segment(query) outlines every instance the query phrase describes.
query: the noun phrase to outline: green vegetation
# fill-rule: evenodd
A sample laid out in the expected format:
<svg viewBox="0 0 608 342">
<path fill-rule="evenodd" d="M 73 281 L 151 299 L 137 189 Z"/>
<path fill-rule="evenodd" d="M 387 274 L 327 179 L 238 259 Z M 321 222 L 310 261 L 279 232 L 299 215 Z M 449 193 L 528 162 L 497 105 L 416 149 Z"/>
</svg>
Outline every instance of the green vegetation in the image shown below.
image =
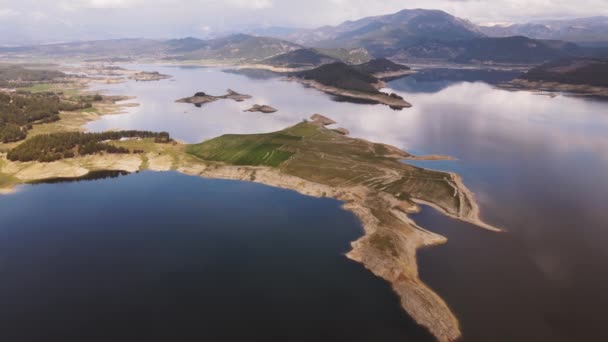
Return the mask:
<svg viewBox="0 0 608 342">
<path fill-rule="evenodd" d="M 444 208 L 459 208 L 460 198 L 456 196 L 448 174 L 419 168 L 401 163 L 400 159 L 410 157 L 407 153 L 386 145 L 373 143 L 363 140 L 348 137 L 308 122 L 304 122 L 280 131 L 266 134 L 240 135 L 226 135 L 198 144 L 187 146 L 186 152 L 200 159 L 216 161 L 234 165 L 269 166 L 278 168 L 284 173 L 302 178 L 313 182 L 330 186 L 358 186 L 362 185 L 374 190 L 387 192 L 401 199 L 416 198 L 430 201 Z"/>
<path fill-rule="evenodd" d="M 61 72 L 52 70 L 29 69 L 18 65 L 0 65 L 0 88 L 30 87 L 35 85 L 40 82 L 47 82 L 57 79 L 55 78 L 65 77 L 65 74 Z"/>
<path fill-rule="evenodd" d="M 80 110 L 91 107 L 91 103 L 80 99 L 73 101 L 65 101 L 53 93 L 41 93 L 37 94 L 25 93 L 0 93 L 0 142 L 4 143 L 16 141 L 24 139 L 27 135 L 27 131 L 32 128 L 32 124 L 53 122 L 59 120 L 59 115 L 60 111 L 69 111 Z"/>
<path fill-rule="evenodd" d="M 308 80 L 312 80 L 320 83 L 324 85 L 342 89 L 375 94 L 381 93 L 372 85 L 380 81 L 368 73 L 364 73 L 344 63 L 338 62 L 321 66 L 312 70 L 308 70 L 303 72 L 297 73 L 296 76 Z"/>
<path fill-rule="evenodd" d="M 119 140 L 125 138 L 154 138 L 156 143 L 166 143 L 171 140 L 168 133 L 164 132 L 158 133 L 146 131 L 117 131 L 115 132 L 91 133 L 70 132 L 58 133 L 43 135 L 38 135 L 27 140 L 22 144 L 9 151 L 7 158 L 12 161 L 17 161 L 26 162 L 30 161 L 49 162 L 74 157 L 94 154 L 102 152 L 111 153 L 130 153 L 131 151 L 127 148 L 107 143 L 112 140 Z M 133 152 L 142 152 L 137 150 Z"/>
<path fill-rule="evenodd" d="M 375 233 L 369 237 L 369 241 L 372 246 L 385 253 L 389 253 L 393 256 L 397 256 L 398 254 L 392 238 L 390 236 L 379 233 Z"/>
<path fill-rule="evenodd" d="M 608 87 L 608 59 L 593 59 L 576 58 L 572 59 L 565 59 L 548 63 L 532 69 L 519 78 L 531 81 L 554 82 L 577 85 L 587 85 L 604 87 Z"/>
<path fill-rule="evenodd" d="M 318 66 L 322 64 L 326 64 L 339 61 L 337 59 L 323 54 L 314 49 L 297 49 L 299 50 L 292 51 L 276 56 L 266 59 L 262 63 L 274 66 L 294 68 L 303 67 Z"/>
<path fill-rule="evenodd" d="M 194 155 L 202 159 L 225 162 L 236 165 L 259 165 L 276 167 L 290 158 L 293 153 L 287 151 L 279 150 L 284 146 L 301 139 L 301 137 L 283 134 L 271 133 L 269 134 L 247 135 L 240 136 L 236 135 L 225 135 L 208 141 L 202 144 L 196 145 L 191 145 L 186 149 L 187 153 Z"/>
<path fill-rule="evenodd" d="M 364 63 L 370 61 L 374 57 L 364 48 L 355 48 L 351 49 L 341 48 L 317 48 L 315 50 L 322 54 L 336 59 L 344 62 L 348 64 L 359 64 Z"/>
<path fill-rule="evenodd" d="M 39 93 L 46 92 L 50 92 L 54 89 L 54 85 L 50 83 L 40 83 L 29 86 L 23 87 L 24 86 L 19 87 L 19 90 L 23 92 Z"/>
<path fill-rule="evenodd" d="M 365 63 L 353 66 L 355 69 L 361 72 L 369 74 L 375 74 L 377 73 L 392 72 L 410 70 L 410 68 L 404 65 L 398 64 L 391 61 L 385 58 L 378 58 Z"/>
<path fill-rule="evenodd" d="M 255 62 L 290 51 L 303 48 L 296 44 L 275 38 L 252 36 L 244 34 L 236 34 L 224 37 L 208 40 L 201 40 L 190 38 L 161 42 L 159 48 L 164 50 L 171 55 L 168 59 L 186 60 L 216 60 L 242 62 L 247 61 Z"/>
</svg>

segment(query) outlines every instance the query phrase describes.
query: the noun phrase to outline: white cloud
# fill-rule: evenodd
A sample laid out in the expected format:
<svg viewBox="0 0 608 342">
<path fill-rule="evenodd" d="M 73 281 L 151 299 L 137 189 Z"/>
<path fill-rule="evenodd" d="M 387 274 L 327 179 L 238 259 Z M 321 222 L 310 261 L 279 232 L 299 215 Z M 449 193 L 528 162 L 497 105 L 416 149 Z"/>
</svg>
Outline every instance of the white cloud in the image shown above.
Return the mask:
<svg viewBox="0 0 608 342">
<path fill-rule="evenodd" d="M 405 8 L 419 8 L 440 9 L 475 22 L 517 22 L 536 19 L 608 15 L 608 0 L 392 0 L 373 1 L 367 0 L 136 0 L 0 0 L 0 29 L 5 30 L 31 32 L 30 36 L 39 40 L 63 40 L 96 37 L 100 39 L 114 37 L 140 37 L 165 38 L 202 35 L 223 30 L 237 30 L 258 25 L 269 26 L 314 27 L 328 24 L 333 25 L 367 16 L 393 13 Z M 73 27 L 66 29 L 67 25 L 55 25 L 70 22 Z M 32 19 L 38 19 L 32 26 Z"/>
</svg>

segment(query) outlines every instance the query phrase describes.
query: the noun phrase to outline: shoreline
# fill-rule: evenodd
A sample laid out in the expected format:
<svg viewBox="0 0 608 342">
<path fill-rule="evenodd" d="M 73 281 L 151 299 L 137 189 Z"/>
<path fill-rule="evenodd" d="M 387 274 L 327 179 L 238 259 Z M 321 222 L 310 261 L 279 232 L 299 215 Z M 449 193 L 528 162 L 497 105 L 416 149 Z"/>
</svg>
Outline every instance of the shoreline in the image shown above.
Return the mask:
<svg viewBox="0 0 608 342">
<path fill-rule="evenodd" d="M 478 216 L 479 210 L 470 190 L 460 182 L 459 177 L 453 177 L 456 195 L 467 199 L 454 214 L 436 204 L 420 200 L 401 200 L 390 194 L 359 185 L 350 187 L 325 185 L 287 174 L 278 169 L 267 167 L 235 166 L 206 161 L 182 153 L 170 159 L 168 154 L 150 153 L 142 155 L 95 155 L 43 164 L 34 162 L 24 163 L 5 161 L 2 172 L 14 164 L 30 164 L 15 177 L 22 182 L 54 178 L 83 176 L 93 171 L 104 170 L 120 170 L 132 173 L 147 170 L 159 172 L 176 171 L 187 175 L 215 179 L 247 181 L 298 192 L 303 195 L 320 198 L 327 197 L 342 201 L 344 209 L 353 213 L 360 221 L 363 231 L 361 236 L 351 243 L 351 249 L 345 256 L 361 264 L 375 275 L 389 282 L 400 299 L 401 306 L 417 323 L 425 327 L 441 342 L 455 341 L 462 335 L 458 320 L 445 301 L 418 277 L 417 249 L 444 244 L 448 240 L 443 236 L 429 231 L 418 225 L 407 215 L 422 211 L 419 204 L 430 205 L 449 217 L 472 223 L 481 228 L 496 231 L 501 230 L 484 223 Z M 394 254 L 390 255 L 374 246 L 373 239 L 378 236 L 389 236 L 396 242 Z M 472 211 L 464 212 L 464 204 L 471 204 Z M 171 148 L 182 149 L 184 145 L 179 144 Z"/>
<path fill-rule="evenodd" d="M 408 70 L 392 71 L 386 72 L 374 73 L 373 76 L 378 79 L 383 80 L 385 81 L 398 79 L 403 77 L 412 75 L 417 73 L 417 71 L 410 69 Z"/>
<path fill-rule="evenodd" d="M 176 171 L 187 175 L 207 178 L 246 181 L 298 192 L 303 195 L 317 197 L 329 197 L 343 202 L 342 207 L 356 216 L 361 224 L 363 232 L 357 240 L 351 242 L 351 250 L 344 256 L 359 263 L 375 275 L 389 282 L 394 292 L 399 296 L 401 307 L 419 324 L 427 329 L 441 342 L 457 341 L 462 335 L 458 320 L 446 302 L 420 279 L 418 274 L 417 249 L 446 244 L 447 238 L 418 226 L 408 215 L 422 211 L 420 204 L 428 204 L 436 208 L 446 215 L 492 231 L 502 231 L 483 222 L 479 215 L 479 208 L 471 192 L 456 174 L 450 174 L 454 195 L 459 197 L 458 208 L 446 209 L 435 203 L 414 199 L 400 199 L 389 193 L 362 185 L 326 185 L 289 174 L 277 168 L 248 166 L 235 166 L 199 159 L 184 152 L 186 144 L 178 143 L 174 145 L 155 145 L 154 150 L 139 154 L 117 155 L 92 155 L 47 163 L 29 162 L 25 163 L 8 161 L 5 154 L 0 154 L 0 172 L 14 177 L 17 181 L 10 188 L 0 189 L 0 194 L 15 193 L 18 185 L 31 181 L 65 177 L 80 177 L 94 171 L 111 170 L 134 172 L 147 170 L 159 172 Z M 80 112 L 80 130 L 88 122 L 110 113 L 101 112 L 91 116 Z M 400 153 L 407 153 L 391 146 L 394 150 L 390 157 L 397 159 L 404 157 Z M 128 103 L 113 103 L 115 113 L 126 107 Z M 391 243 L 386 246 L 377 242 L 387 240 Z M 425 160 L 425 157 L 411 157 L 407 159 Z M 450 157 L 426 156 L 433 159 Z"/>
<path fill-rule="evenodd" d="M 545 95 L 556 95 L 561 92 L 565 95 L 577 97 L 593 97 L 608 98 L 608 88 L 595 86 L 585 85 L 568 84 L 555 82 L 535 81 L 530 81 L 519 79 L 517 79 L 510 82 L 497 85 L 498 88 L 511 91 L 528 91 L 544 95 L 543 93 L 549 93 Z"/>
<path fill-rule="evenodd" d="M 327 94 L 357 100 L 370 101 L 385 105 L 395 109 L 411 108 L 412 104 L 402 99 L 394 98 L 385 93 L 375 94 L 369 94 L 361 92 L 357 92 L 339 88 L 324 85 L 318 82 L 311 80 L 307 80 L 296 77 L 288 77 L 287 81 L 294 81 L 306 86 L 316 89 Z"/>
</svg>

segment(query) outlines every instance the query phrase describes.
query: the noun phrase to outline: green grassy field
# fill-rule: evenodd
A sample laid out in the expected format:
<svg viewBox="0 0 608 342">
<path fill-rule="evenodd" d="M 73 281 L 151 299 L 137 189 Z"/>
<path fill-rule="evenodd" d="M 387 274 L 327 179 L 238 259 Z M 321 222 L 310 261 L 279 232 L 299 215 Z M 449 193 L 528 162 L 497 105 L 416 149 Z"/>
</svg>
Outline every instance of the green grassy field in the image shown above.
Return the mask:
<svg viewBox="0 0 608 342">
<path fill-rule="evenodd" d="M 55 89 L 55 85 L 50 83 L 39 83 L 41 84 L 36 84 L 29 87 L 20 88 L 19 90 L 21 90 L 28 91 L 33 93 L 44 92 L 52 91 Z"/>
<path fill-rule="evenodd" d="M 401 199 L 416 198 L 430 201 L 449 210 L 456 210 L 460 205 L 458 196 L 454 196 L 454 190 L 448 174 L 419 168 L 404 164 L 399 160 L 410 156 L 405 152 L 395 155 L 395 151 L 384 145 L 344 136 L 325 128 L 304 122 L 277 132 L 263 134 L 241 135 L 226 135 L 198 144 L 186 146 L 186 152 L 203 160 L 211 160 L 233 165 L 265 166 L 278 167 L 282 172 L 321 184 L 338 187 L 343 186 L 365 186 L 372 189 L 389 193 Z"/>
<path fill-rule="evenodd" d="M 268 134 L 248 135 L 225 135 L 208 141 L 201 144 L 187 146 L 186 152 L 204 160 L 220 161 L 236 165 L 242 165 L 265 166 L 277 167 L 290 158 L 294 153 L 280 149 L 301 140 L 301 137 L 297 136 L 279 133 L 272 133 Z"/>
</svg>

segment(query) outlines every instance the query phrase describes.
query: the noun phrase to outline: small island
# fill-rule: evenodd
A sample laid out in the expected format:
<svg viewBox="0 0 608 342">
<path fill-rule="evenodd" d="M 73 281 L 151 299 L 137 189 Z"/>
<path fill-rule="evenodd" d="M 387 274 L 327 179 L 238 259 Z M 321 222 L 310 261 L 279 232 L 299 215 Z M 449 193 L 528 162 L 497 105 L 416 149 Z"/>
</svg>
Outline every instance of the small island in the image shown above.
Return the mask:
<svg viewBox="0 0 608 342">
<path fill-rule="evenodd" d="M 198 107 L 200 107 L 205 104 L 213 102 L 224 99 L 229 99 L 233 100 L 237 102 L 241 102 L 251 98 L 253 96 L 238 93 L 228 88 L 226 95 L 216 96 L 210 95 L 204 92 L 198 92 L 194 94 L 194 96 L 184 98 L 174 101 L 180 103 L 188 103 L 193 104 Z"/>
<path fill-rule="evenodd" d="M 250 108 L 244 111 L 247 112 L 259 112 L 268 114 L 277 112 L 278 110 L 272 107 L 267 105 L 263 105 L 255 104 Z"/>
<path fill-rule="evenodd" d="M 383 104 L 397 110 L 410 107 L 412 105 L 396 94 L 388 94 L 378 90 L 385 87 L 385 83 L 371 74 L 359 70 L 354 67 L 340 62 L 324 65 L 314 69 L 296 73 L 289 77 L 290 79 L 332 95 L 337 96 L 343 99 L 376 104 Z"/>
<path fill-rule="evenodd" d="M 396 79 L 416 73 L 410 67 L 403 65 L 395 63 L 385 58 L 378 58 L 365 63 L 359 64 L 354 66 L 355 69 L 365 73 L 372 74 L 375 78 L 387 81 Z"/>
</svg>

